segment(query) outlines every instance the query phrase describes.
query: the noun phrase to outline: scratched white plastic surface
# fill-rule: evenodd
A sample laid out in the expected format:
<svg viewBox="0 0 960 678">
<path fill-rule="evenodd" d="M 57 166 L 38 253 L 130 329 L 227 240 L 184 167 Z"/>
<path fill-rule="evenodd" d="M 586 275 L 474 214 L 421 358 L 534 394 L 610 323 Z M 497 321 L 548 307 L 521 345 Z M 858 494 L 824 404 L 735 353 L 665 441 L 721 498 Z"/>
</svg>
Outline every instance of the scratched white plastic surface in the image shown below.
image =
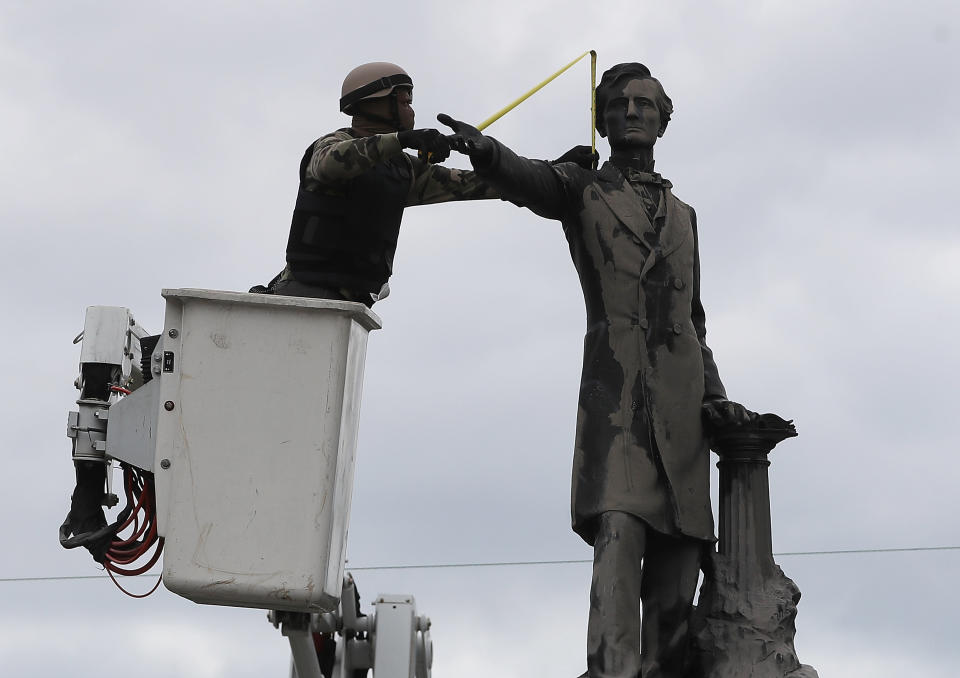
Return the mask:
<svg viewBox="0 0 960 678">
<path fill-rule="evenodd" d="M 335 607 L 340 594 L 352 489 L 356 439 L 367 333 L 381 326 L 378 317 L 360 304 L 278 296 L 182 289 L 163 291 L 167 304 L 162 350 L 173 352 L 173 371 L 161 374 L 156 470 L 159 532 L 164 537 L 163 580 L 167 589 L 200 603 L 292 610 L 329 610 Z"/>
<path fill-rule="evenodd" d="M 128 309 L 123 307 L 99 306 L 91 306 L 86 309 L 80 363 L 101 363 L 121 366 L 121 374 L 125 378 L 130 376 L 131 360 L 139 362 L 140 356 L 139 342 L 135 340 L 146 333 L 136 324 Z"/>
</svg>

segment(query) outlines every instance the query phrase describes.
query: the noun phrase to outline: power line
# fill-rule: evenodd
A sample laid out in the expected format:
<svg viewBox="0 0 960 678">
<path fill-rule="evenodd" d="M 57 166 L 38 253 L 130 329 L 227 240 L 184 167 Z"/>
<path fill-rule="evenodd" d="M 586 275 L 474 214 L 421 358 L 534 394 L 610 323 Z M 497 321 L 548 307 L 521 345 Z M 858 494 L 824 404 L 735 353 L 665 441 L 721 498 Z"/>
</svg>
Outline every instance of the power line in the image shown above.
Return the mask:
<svg viewBox="0 0 960 678">
<path fill-rule="evenodd" d="M 481 567 L 522 566 L 575 564 L 592 563 L 592 559 L 576 559 L 571 560 L 527 561 L 516 561 L 473 563 L 458 563 L 438 564 L 378 566 L 360 567 L 351 567 L 345 568 L 353 571 L 395 570 L 414 569 L 439 569 Z"/>
<path fill-rule="evenodd" d="M 584 564 L 592 563 L 593 559 L 577 559 L 573 560 L 517 561 L 475 563 L 424 564 L 359 567 L 352 567 L 346 568 L 352 571 L 420 569 L 514 566 Z M 785 552 L 773 553 L 777 557 L 812 555 L 832 555 L 906 552 L 960 550 L 960 545 L 954 546 L 919 547 L 834 550 Z"/>
<path fill-rule="evenodd" d="M 441 569 L 518 566 L 536 566 L 592 563 L 592 559 L 569 559 L 565 560 L 516 561 L 458 563 L 420 564 L 348 567 L 349 571 L 376 571 L 426 569 Z M 960 545 L 952 546 L 887 548 L 781 552 L 772 554 L 777 557 L 833 555 L 890 553 L 901 552 L 926 552 L 960 550 Z M 75 575 L 69 576 L 21 577 L 0 578 L 1 583 L 53 581 L 74 580 L 105 579 L 108 575 Z M 146 577 L 160 576 L 158 572 L 147 572 L 137 576 Z"/>
<path fill-rule="evenodd" d="M 61 576 L 28 577 L 6 578 L 0 578 L 0 583 L 29 582 L 72 580 L 103 579 L 109 579 L 108 575 L 83 575 Z M 136 576 L 158 576 L 160 573 L 144 573 Z"/>
<path fill-rule="evenodd" d="M 815 555 L 856 554 L 882 553 L 903 552 L 934 551 L 960 550 L 960 546 L 936 546 L 934 547 L 915 547 L 893 548 L 861 549 L 839 550 L 817 551 L 784 552 L 772 554 L 775 556 L 792 556 Z"/>
</svg>

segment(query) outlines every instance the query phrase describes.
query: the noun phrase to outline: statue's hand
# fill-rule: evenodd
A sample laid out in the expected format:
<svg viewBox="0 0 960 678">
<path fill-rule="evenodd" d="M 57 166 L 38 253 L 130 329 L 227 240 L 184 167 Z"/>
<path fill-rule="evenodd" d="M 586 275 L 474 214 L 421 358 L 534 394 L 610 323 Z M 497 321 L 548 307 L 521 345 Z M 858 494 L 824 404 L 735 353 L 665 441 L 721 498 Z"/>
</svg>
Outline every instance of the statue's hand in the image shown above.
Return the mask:
<svg viewBox="0 0 960 678">
<path fill-rule="evenodd" d="M 749 410 L 740 404 L 726 399 L 719 398 L 702 402 L 702 412 L 713 428 L 719 428 L 743 426 L 757 420 L 758 414 Z"/>
<path fill-rule="evenodd" d="M 447 137 L 451 148 L 469 156 L 474 165 L 483 164 L 491 160 L 494 152 L 494 142 L 489 138 L 485 136 L 476 128 L 471 125 L 454 119 L 448 115 L 440 113 L 437 117 L 438 121 L 452 129 L 454 133 Z"/>
<path fill-rule="evenodd" d="M 599 154 L 589 146 L 583 145 L 577 145 L 572 148 L 555 160 L 549 164 L 555 164 L 569 162 L 575 163 L 585 169 L 596 169 L 599 158 Z"/>
</svg>

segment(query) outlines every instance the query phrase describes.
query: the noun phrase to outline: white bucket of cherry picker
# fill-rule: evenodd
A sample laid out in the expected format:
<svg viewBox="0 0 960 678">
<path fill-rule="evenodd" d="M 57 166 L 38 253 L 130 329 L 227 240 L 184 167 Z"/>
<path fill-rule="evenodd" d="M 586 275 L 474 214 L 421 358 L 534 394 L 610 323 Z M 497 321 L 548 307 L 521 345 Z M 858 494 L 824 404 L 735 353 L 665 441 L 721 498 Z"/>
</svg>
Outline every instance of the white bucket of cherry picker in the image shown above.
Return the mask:
<svg viewBox="0 0 960 678">
<path fill-rule="evenodd" d="M 341 593 L 345 545 L 349 520 L 361 389 L 368 331 L 380 328 L 379 318 L 362 304 L 327 300 L 189 289 L 165 289 L 166 311 L 162 339 L 152 359 L 160 380 L 155 464 L 158 530 L 164 539 L 163 582 L 169 590 L 199 603 L 300 611 L 334 610 Z"/>
</svg>

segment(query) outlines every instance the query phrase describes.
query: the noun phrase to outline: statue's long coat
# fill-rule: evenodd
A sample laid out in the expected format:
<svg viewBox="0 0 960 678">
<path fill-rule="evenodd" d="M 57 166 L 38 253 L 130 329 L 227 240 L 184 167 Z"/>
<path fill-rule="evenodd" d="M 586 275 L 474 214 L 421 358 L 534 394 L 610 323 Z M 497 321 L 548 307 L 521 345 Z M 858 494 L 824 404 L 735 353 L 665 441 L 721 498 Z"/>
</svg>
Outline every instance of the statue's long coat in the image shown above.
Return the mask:
<svg viewBox="0 0 960 678">
<path fill-rule="evenodd" d="M 695 212 L 671 194 L 669 181 L 664 183 L 655 223 L 649 221 L 637 191 L 610 162 L 598 170 L 586 170 L 572 163 L 554 165 L 520 158 L 498 143 L 493 162 L 477 170 L 506 197 L 542 216 L 561 221 L 583 289 L 587 320 L 573 468 L 572 503 L 573 528 L 589 543 L 593 542 L 592 519 L 604 511 L 619 510 L 638 516 L 660 532 L 713 540 L 713 521 L 709 495 L 709 452 L 701 421 L 701 404 L 706 397 L 726 397 L 713 357 L 705 341 L 705 315 L 700 299 L 699 262 Z M 659 181 L 658 175 L 645 175 L 650 181 Z"/>
</svg>

